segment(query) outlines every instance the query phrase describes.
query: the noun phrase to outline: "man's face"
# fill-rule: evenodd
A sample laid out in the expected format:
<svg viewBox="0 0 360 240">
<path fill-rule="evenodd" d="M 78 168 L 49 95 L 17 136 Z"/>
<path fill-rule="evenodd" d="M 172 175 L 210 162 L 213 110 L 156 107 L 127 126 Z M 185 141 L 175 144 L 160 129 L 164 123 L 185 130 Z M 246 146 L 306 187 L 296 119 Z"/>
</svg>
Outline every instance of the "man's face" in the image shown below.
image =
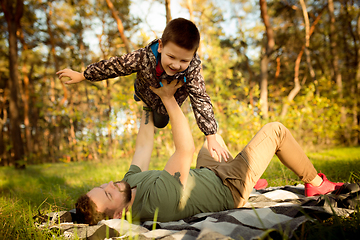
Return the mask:
<svg viewBox="0 0 360 240">
<path fill-rule="evenodd" d="M 94 202 L 97 207 L 97 211 L 105 213 L 112 218 L 121 218 L 123 209 L 128 207 L 131 199 L 131 191 L 130 187 L 128 183 L 123 181 L 113 183 L 115 182 L 110 181 L 110 182 L 94 188 L 90 191 L 87 194 L 92 201 Z"/>
<path fill-rule="evenodd" d="M 184 48 L 180 47 L 174 43 L 170 41 L 164 47 L 161 41 L 160 39 L 159 42 L 158 52 L 161 53 L 161 66 L 166 73 L 167 75 L 171 76 L 179 72 L 186 70 L 190 63 L 194 55 L 194 50 L 188 50 Z"/>
</svg>

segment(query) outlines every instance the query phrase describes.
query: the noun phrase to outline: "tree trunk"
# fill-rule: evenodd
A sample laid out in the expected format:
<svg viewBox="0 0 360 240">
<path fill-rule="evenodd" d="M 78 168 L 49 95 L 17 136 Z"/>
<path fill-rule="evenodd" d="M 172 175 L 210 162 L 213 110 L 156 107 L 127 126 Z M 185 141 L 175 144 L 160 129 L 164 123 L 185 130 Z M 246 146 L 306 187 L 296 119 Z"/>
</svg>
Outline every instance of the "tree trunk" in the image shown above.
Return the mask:
<svg viewBox="0 0 360 240">
<path fill-rule="evenodd" d="M 194 22 L 193 8 L 193 4 L 192 0 L 187 0 L 186 3 L 187 9 L 188 7 L 190 17 L 190 21 Z"/>
<path fill-rule="evenodd" d="M 29 114 L 29 100 L 30 102 L 29 79 L 28 63 L 27 61 L 26 52 L 28 49 L 28 47 L 25 41 L 24 36 L 22 29 L 21 28 L 20 40 L 22 44 L 25 55 L 24 60 L 22 66 L 23 80 L 22 99 L 24 106 L 24 116 L 25 136 L 26 142 L 27 154 L 31 155 L 31 154 L 33 150 L 32 138 Z"/>
<path fill-rule="evenodd" d="M 41 136 L 39 125 L 40 113 L 40 111 L 38 107 L 33 107 L 35 108 L 31 108 L 31 110 L 29 113 L 29 118 L 31 133 L 30 131 L 31 136 L 31 140 L 32 144 L 31 143 L 32 153 L 36 154 L 33 156 L 35 157 L 40 156 L 42 152 L 42 143 L 40 143 L 43 139 Z M 38 94 L 35 93 L 34 83 L 33 76 L 34 68 L 34 64 L 33 62 L 30 68 L 28 76 L 29 76 L 29 92 L 30 100 L 29 98 L 30 105 L 39 102 L 37 101 L 41 101 Z M 36 158 L 36 163 L 39 163 L 40 158 Z"/>
<path fill-rule="evenodd" d="M 110 151 L 109 150 L 107 154 L 110 158 L 112 154 L 113 144 L 112 134 L 111 123 L 111 113 L 112 109 L 111 100 L 111 92 L 110 85 L 108 80 L 105 80 L 107 81 L 103 83 L 106 84 L 107 93 L 108 113 L 107 119 L 108 121 L 108 138 L 109 142 L 108 144 L 108 148 Z M 121 20 L 111 1 L 112 0 L 106 0 L 108 6 L 112 12 L 112 14 L 117 23 L 118 29 L 122 40 L 123 40 L 127 54 L 131 52 L 129 41 L 125 35 L 124 32 L 124 28 Z"/>
<path fill-rule="evenodd" d="M 13 163 L 15 166 L 15 168 L 21 169 L 25 168 L 24 158 L 25 156 L 22 137 L 21 134 L 21 127 L 20 129 L 21 120 L 18 102 L 19 87 L 18 86 L 19 77 L 18 72 L 18 59 L 17 30 L 19 29 L 20 23 L 21 17 L 22 19 L 24 5 L 23 0 L 17 0 L 14 6 L 13 1 L 9 0 L 1 0 L 1 3 L 7 24 L 8 32 L 9 54 L 9 66 L 10 78 L 8 82 L 10 91 L 9 105 L 10 125 L 10 131 L 13 153 Z"/>
<path fill-rule="evenodd" d="M 52 125 L 56 131 L 49 133 L 51 134 L 50 139 L 52 140 L 49 147 L 52 148 L 51 153 L 52 151 L 53 162 L 58 157 L 57 155 L 61 147 L 62 147 L 60 139 L 61 139 L 61 127 L 59 123 L 61 122 L 61 116 L 57 115 L 56 119 L 51 117 Z M 56 46 L 54 35 L 51 26 L 51 19 L 53 12 L 51 9 L 46 10 L 46 17 L 47 31 L 49 36 L 50 44 L 50 52 L 53 59 L 54 68 L 55 72 L 59 71 L 60 69 L 56 53 L 55 45 Z M 57 100 L 56 85 L 55 81 L 54 76 L 50 76 L 52 90 L 52 94 L 51 98 L 52 102 L 57 108 L 60 112 L 60 109 L 65 103 L 68 97 L 68 92 L 66 88 L 64 82 L 60 81 L 63 91 L 64 96 L 59 103 Z"/>
<path fill-rule="evenodd" d="M 345 123 L 346 121 L 345 108 L 342 103 L 343 99 L 343 90 L 342 77 L 339 66 L 339 58 L 337 48 L 337 36 L 335 24 L 336 18 L 335 20 L 334 7 L 333 0 L 328 0 L 328 7 L 330 18 L 330 31 L 329 36 L 331 49 L 332 61 L 332 66 L 333 64 L 335 82 L 336 82 L 338 96 L 341 107 L 340 111 L 341 117 L 341 123 Z"/>
<path fill-rule="evenodd" d="M 249 83 L 249 102 L 251 106 L 251 114 L 254 114 L 254 108 L 255 110 L 254 102 L 254 98 L 253 94 L 255 85 L 256 84 L 254 80 L 253 79 L 254 74 L 252 69 L 251 68 L 250 61 L 248 57 L 245 53 L 245 50 L 244 52 L 244 56 L 246 60 L 246 68 L 249 74 L 248 85 Z"/>
<path fill-rule="evenodd" d="M 46 18 L 47 26 L 47 30 L 49 35 L 50 45 L 50 51 L 53 58 L 55 71 L 56 72 L 60 70 L 58 59 L 56 55 L 55 45 L 56 46 L 54 35 L 51 26 L 51 18 L 53 13 L 51 9 L 47 12 Z M 59 104 L 60 106 L 64 105 L 67 99 L 68 95 L 68 93 L 65 84 L 61 81 L 60 81 L 63 91 L 64 96 L 61 100 Z"/>
<path fill-rule="evenodd" d="M 294 87 L 290 92 L 287 98 L 287 100 L 283 105 L 282 111 L 280 115 L 281 118 L 284 118 L 286 115 L 291 102 L 295 97 L 298 93 L 300 91 L 301 87 L 299 79 L 299 71 L 301 59 L 304 52 L 304 46 L 298 55 L 296 60 L 295 65 L 294 72 L 295 70 L 294 77 Z"/>
<path fill-rule="evenodd" d="M 306 48 L 306 42 L 302 47 L 301 51 L 299 53 L 295 62 L 294 73 L 294 87 L 290 92 L 287 98 L 287 100 L 283 105 L 282 111 L 280 115 L 281 118 L 284 118 L 286 115 L 291 102 L 296 96 L 299 92 L 301 88 L 301 85 L 299 81 L 299 72 L 301 60 L 303 54 Z M 313 23 L 313 25 L 311 26 L 306 34 L 309 37 L 306 37 L 307 41 L 309 41 L 311 36 L 315 29 L 316 24 L 318 23 L 321 17 L 322 13 L 321 11 Z M 306 80 L 306 78 L 303 79 Z"/>
<path fill-rule="evenodd" d="M 166 16 L 166 23 L 170 22 L 172 20 L 171 11 L 171 7 L 170 7 L 171 5 L 170 0 L 165 0 L 165 4 Z"/>
<path fill-rule="evenodd" d="M 124 28 L 121 20 L 116 9 L 114 7 L 111 1 L 112 0 L 106 0 L 107 4 L 111 11 L 113 16 L 116 21 L 119 33 L 120 33 L 120 36 L 124 43 L 126 52 L 129 53 L 131 52 L 131 50 L 130 46 L 129 41 L 125 35 L 124 32 Z"/>
<path fill-rule="evenodd" d="M 263 53 L 261 58 L 260 69 L 260 106 L 261 114 L 262 118 L 267 119 L 268 119 L 269 115 L 268 114 L 268 68 L 269 58 L 267 54 L 265 53 Z"/>
<path fill-rule="evenodd" d="M 110 158 L 113 156 L 113 142 L 112 133 L 111 114 L 112 110 L 111 97 L 111 87 L 109 81 L 110 80 L 105 80 L 106 86 L 106 100 L 108 107 L 107 119 L 108 123 L 107 125 L 108 135 L 108 148 L 107 157 Z"/>
<path fill-rule="evenodd" d="M 108 147 L 107 145 L 108 150 L 106 154 L 108 158 L 111 158 L 113 155 L 113 143 L 112 132 L 111 117 L 112 107 L 111 88 L 110 82 L 107 78 L 107 80 L 102 81 L 102 83 L 104 86 L 104 87 L 106 90 L 105 102 L 107 103 L 108 108 L 106 116 L 108 136 Z M 105 50 L 102 46 L 101 41 L 99 41 L 99 47 L 101 50 L 103 56 L 102 57 L 103 59 L 107 59 L 108 57 Z M 99 36 L 99 40 L 101 39 Z"/>
<path fill-rule="evenodd" d="M 302 9 L 304 18 L 305 28 L 305 50 L 304 48 L 307 63 L 309 70 L 309 72 L 314 82 L 316 81 L 316 77 L 315 72 L 312 66 L 311 61 L 310 53 L 309 49 L 310 43 L 310 26 L 308 14 L 304 0 L 300 0 L 300 2 Z"/>
<path fill-rule="evenodd" d="M 267 120 L 269 116 L 268 111 L 268 66 L 270 59 L 270 57 L 273 51 L 274 45 L 275 47 L 274 33 L 270 23 L 269 17 L 267 11 L 267 5 L 266 0 L 260 0 L 260 3 L 261 17 L 265 26 L 266 30 L 266 35 L 267 39 L 266 46 L 263 50 L 261 58 L 260 69 L 261 73 L 260 74 L 260 105 L 262 117 Z"/>
<path fill-rule="evenodd" d="M 353 142 L 354 145 L 358 145 L 360 141 L 360 121 L 359 112 L 360 92 L 360 47 L 358 47 L 357 52 L 357 64 L 356 81 L 356 85 L 354 88 L 354 92 L 355 92 L 354 96 L 353 115 L 353 129 L 355 129 L 355 132 Z M 360 36 L 360 16 L 358 16 L 357 23 L 357 34 L 359 38 Z"/>
<path fill-rule="evenodd" d="M 5 86 L 0 86 L 0 158 L 1 160 L 0 165 L 2 165 L 6 166 L 9 164 L 7 160 L 8 158 L 6 155 L 5 146 L 4 135 L 5 133 L 4 129 L 4 125 L 6 124 L 8 117 L 6 104 L 5 104 L 7 101 L 7 91 L 5 88 Z M 0 77 L 0 82 L 2 82 L 2 80 Z M 2 119 L 1 117 L 2 115 Z"/>
</svg>

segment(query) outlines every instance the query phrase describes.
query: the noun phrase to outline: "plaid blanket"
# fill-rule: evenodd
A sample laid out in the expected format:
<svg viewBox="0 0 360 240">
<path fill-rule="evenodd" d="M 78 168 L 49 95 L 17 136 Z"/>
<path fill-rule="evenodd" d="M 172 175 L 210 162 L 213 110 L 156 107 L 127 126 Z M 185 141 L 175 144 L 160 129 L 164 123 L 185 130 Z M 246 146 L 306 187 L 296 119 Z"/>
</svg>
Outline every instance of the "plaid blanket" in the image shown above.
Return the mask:
<svg viewBox="0 0 360 240">
<path fill-rule="evenodd" d="M 347 216 L 353 212 L 356 207 L 360 202 L 359 196 L 360 190 L 359 184 L 354 183 L 352 184 L 345 184 L 339 191 L 325 195 L 310 197 L 304 197 L 304 185 L 275 187 L 265 189 L 252 192 L 248 202 L 244 207 L 220 212 L 205 213 L 201 213 L 183 220 L 171 222 L 156 222 L 148 221 L 138 225 L 132 224 L 125 220 L 118 219 L 104 220 L 93 226 L 89 226 L 85 224 L 76 224 L 72 222 L 75 215 L 75 210 L 50 213 L 48 221 L 38 225 L 39 228 L 56 230 L 54 234 L 61 235 L 69 239 L 76 237 L 83 239 L 121 239 L 127 237 L 133 237 L 137 236 L 138 239 L 165 239 L 169 240 L 176 239 L 243 239 L 247 240 L 256 239 L 264 237 L 272 232 L 277 232 L 290 238 L 292 237 L 294 231 L 303 223 L 310 220 L 319 219 L 325 220 L 335 214 L 339 216 Z"/>
</svg>

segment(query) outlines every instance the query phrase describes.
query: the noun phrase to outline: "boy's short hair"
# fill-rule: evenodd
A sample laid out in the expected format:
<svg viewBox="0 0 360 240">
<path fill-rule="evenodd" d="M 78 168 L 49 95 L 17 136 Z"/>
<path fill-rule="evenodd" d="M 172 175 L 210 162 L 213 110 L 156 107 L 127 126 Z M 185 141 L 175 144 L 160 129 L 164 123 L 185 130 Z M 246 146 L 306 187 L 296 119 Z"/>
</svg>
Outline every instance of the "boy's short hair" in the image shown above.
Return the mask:
<svg viewBox="0 0 360 240">
<path fill-rule="evenodd" d="M 99 212 L 97 210 L 96 204 L 90 199 L 88 195 L 84 194 L 78 198 L 78 199 L 75 205 L 76 209 L 76 222 L 81 223 L 85 223 L 91 225 L 95 225 L 100 221 L 107 218 L 107 214 Z"/>
<path fill-rule="evenodd" d="M 170 21 L 166 26 L 162 35 L 161 41 L 162 41 L 164 47 L 168 42 L 172 42 L 179 46 L 188 50 L 194 50 L 195 53 L 199 46 L 200 38 L 200 34 L 196 25 L 192 22 L 186 19 L 182 18 L 177 18 Z"/>
</svg>

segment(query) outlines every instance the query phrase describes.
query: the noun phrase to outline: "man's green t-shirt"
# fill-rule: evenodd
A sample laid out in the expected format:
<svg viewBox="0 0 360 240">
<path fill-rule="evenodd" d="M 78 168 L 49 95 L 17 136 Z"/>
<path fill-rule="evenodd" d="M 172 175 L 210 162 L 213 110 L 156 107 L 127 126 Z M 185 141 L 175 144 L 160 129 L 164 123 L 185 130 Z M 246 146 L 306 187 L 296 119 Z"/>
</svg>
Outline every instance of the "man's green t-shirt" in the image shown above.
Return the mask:
<svg viewBox="0 0 360 240">
<path fill-rule="evenodd" d="M 206 168 L 196 169 L 191 169 L 189 175 L 185 189 L 183 188 L 179 181 L 173 176 L 164 170 L 153 170 L 141 172 L 140 168 L 135 165 L 131 165 L 129 170 L 125 175 L 123 180 L 129 183 L 132 188 L 137 187 L 136 194 L 132 208 L 133 219 L 143 222 L 149 220 L 153 220 L 156 208 L 159 209 L 157 220 L 162 222 L 173 221 L 186 218 L 202 212 L 216 212 L 234 208 L 234 203 L 232 195 L 228 187 L 223 184 L 220 178 L 216 176 L 214 172 Z"/>
</svg>

